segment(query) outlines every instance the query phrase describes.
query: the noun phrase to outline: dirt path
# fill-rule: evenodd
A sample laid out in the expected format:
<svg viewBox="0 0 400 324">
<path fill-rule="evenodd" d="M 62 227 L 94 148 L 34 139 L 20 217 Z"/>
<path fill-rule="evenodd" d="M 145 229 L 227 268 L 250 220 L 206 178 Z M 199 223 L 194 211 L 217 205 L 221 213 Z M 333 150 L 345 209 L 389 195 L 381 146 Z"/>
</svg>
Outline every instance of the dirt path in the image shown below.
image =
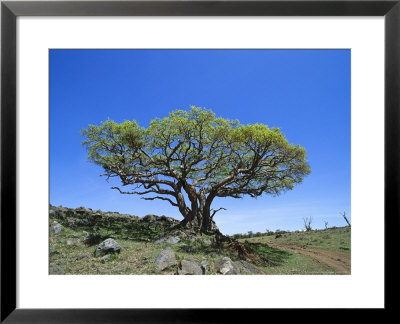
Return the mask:
<svg viewBox="0 0 400 324">
<path fill-rule="evenodd" d="M 325 264 L 340 273 L 347 274 L 351 274 L 351 255 L 345 253 L 333 251 L 311 248 L 305 246 L 301 246 L 289 244 L 272 242 L 269 242 L 265 244 L 275 247 L 290 251 L 308 256 L 316 260 L 321 263 Z"/>
</svg>

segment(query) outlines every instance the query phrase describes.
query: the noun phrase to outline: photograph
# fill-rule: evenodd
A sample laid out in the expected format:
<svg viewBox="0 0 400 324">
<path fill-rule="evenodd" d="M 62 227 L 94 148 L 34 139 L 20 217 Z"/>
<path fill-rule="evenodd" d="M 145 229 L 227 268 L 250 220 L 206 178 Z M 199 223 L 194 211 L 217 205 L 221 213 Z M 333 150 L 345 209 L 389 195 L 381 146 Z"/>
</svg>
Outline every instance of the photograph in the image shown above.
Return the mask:
<svg viewBox="0 0 400 324">
<path fill-rule="evenodd" d="M 49 70 L 49 275 L 351 275 L 351 49 L 72 49 L 52 48 L 48 50 Z"/>
</svg>

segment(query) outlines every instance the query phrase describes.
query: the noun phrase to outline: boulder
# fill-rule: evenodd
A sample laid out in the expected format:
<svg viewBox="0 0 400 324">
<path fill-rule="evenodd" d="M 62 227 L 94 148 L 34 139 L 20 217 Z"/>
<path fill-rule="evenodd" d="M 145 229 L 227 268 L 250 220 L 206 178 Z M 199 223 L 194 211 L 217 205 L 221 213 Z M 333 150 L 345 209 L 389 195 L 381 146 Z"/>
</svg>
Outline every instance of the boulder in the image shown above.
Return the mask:
<svg viewBox="0 0 400 324">
<path fill-rule="evenodd" d="M 169 248 L 167 248 L 159 253 L 159 254 L 155 260 L 154 263 L 156 266 L 157 270 L 161 271 L 173 265 L 176 265 L 177 262 L 176 261 L 175 253 Z"/>
<path fill-rule="evenodd" d="M 200 266 L 202 270 L 203 274 L 206 274 L 208 269 L 210 268 L 210 266 L 209 262 L 205 261 L 202 261 L 200 265 Z"/>
<path fill-rule="evenodd" d="M 250 263 L 243 260 L 240 260 L 233 263 L 239 268 L 239 269 L 241 273 L 254 274 L 265 274 L 260 270 L 254 265 Z"/>
<path fill-rule="evenodd" d="M 233 263 L 231 259 L 227 257 L 226 257 L 219 259 L 215 260 L 214 265 L 216 272 L 225 275 L 239 275 L 240 271 L 238 267 L 235 263 Z"/>
<path fill-rule="evenodd" d="M 108 238 L 97 246 L 95 252 L 95 256 L 105 255 L 111 253 L 120 253 L 121 248 L 119 244 L 113 239 L 112 238 Z"/>
<path fill-rule="evenodd" d="M 159 239 L 155 241 L 155 244 L 165 244 L 163 243 L 175 244 L 179 242 L 180 240 L 181 239 L 177 236 L 167 236 L 169 237 L 164 237 Z"/>
<path fill-rule="evenodd" d="M 55 221 L 54 221 L 50 228 L 50 233 L 54 235 L 57 235 L 58 234 L 63 230 L 63 226 L 57 222 Z"/>
<path fill-rule="evenodd" d="M 192 260 L 188 259 L 184 259 L 181 263 L 181 269 L 178 269 L 178 274 L 183 275 L 202 275 L 203 273 L 202 269 L 201 268 L 197 263 Z"/>
</svg>

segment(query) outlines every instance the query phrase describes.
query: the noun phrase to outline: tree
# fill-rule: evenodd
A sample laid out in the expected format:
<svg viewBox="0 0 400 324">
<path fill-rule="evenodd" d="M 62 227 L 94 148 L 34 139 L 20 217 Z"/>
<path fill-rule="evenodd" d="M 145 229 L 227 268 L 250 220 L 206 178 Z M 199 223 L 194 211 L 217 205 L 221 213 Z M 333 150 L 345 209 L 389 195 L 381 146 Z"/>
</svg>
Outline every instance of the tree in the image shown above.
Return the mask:
<svg viewBox="0 0 400 324">
<path fill-rule="evenodd" d="M 342 213 L 340 213 L 345 220 L 349 227 L 351 227 L 351 225 L 347 217 L 346 218 L 346 214 L 344 211 L 342 215 Z"/>
<path fill-rule="evenodd" d="M 311 231 L 312 229 L 311 225 L 312 221 L 312 217 L 310 215 L 309 219 L 308 217 L 304 218 L 303 219 L 304 226 L 306 230 L 307 231 Z"/>
<path fill-rule="evenodd" d="M 107 177 L 118 177 L 122 186 L 112 188 L 123 194 L 141 195 L 144 200 L 163 200 L 178 208 L 183 217 L 182 226 L 203 232 L 218 231 L 213 219 L 214 215 L 224 208 L 212 209 L 211 206 L 215 198 L 225 197 L 240 198 L 244 196 L 257 197 L 263 194 L 277 195 L 282 191 L 292 189 L 296 183 L 302 182 L 304 176 L 311 172 L 306 159 L 305 149 L 297 145 L 290 145 L 278 128 L 271 128 L 263 124 L 242 125 L 236 120 L 229 120 L 218 117 L 210 110 L 194 107 L 189 110 L 175 110 L 166 117 L 152 120 L 148 128 L 140 127 L 136 121 L 126 121 L 120 124 L 110 120 L 105 121 L 98 126 L 90 125 L 83 132 L 84 139 L 83 144 L 88 150 L 89 160 L 103 168 Z"/>
</svg>

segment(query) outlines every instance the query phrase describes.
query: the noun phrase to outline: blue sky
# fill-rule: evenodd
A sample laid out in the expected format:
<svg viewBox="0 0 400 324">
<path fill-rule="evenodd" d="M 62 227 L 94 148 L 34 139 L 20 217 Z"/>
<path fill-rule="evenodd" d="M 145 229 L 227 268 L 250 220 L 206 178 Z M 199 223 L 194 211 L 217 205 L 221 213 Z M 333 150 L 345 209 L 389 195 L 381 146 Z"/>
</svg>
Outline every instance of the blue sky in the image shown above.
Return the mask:
<svg viewBox="0 0 400 324">
<path fill-rule="evenodd" d="M 277 197 L 263 196 L 256 199 L 249 198 L 237 199 L 226 198 L 215 200 L 213 208 L 226 207 L 226 211 L 220 211 L 214 218 L 222 233 L 229 234 L 281 229 L 294 230 L 303 228 L 303 217 L 313 217 L 313 228 L 323 228 L 325 220 L 332 226 L 345 226 L 345 222 L 339 213 L 345 211 L 351 218 L 350 201 L 350 143 L 351 55 L 350 50 L 50 50 L 50 204 L 75 208 L 80 206 L 107 211 L 115 211 L 142 216 L 149 214 L 166 215 L 181 219 L 179 211 L 164 201 L 146 201 L 131 195 L 122 195 L 110 188 L 113 184 L 105 181 L 100 167 L 88 162 L 86 149 L 82 146 L 81 130 L 92 124 L 98 124 L 108 118 L 116 121 L 135 120 L 141 125 L 147 127 L 152 118 L 167 116 L 173 109 L 188 109 L 192 105 L 211 109 L 219 116 L 232 119 L 239 119 L 242 124 L 263 123 L 271 127 L 279 127 L 290 143 L 299 144 L 306 148 L 312 173 L 301 184 Z"/>
</svg>

